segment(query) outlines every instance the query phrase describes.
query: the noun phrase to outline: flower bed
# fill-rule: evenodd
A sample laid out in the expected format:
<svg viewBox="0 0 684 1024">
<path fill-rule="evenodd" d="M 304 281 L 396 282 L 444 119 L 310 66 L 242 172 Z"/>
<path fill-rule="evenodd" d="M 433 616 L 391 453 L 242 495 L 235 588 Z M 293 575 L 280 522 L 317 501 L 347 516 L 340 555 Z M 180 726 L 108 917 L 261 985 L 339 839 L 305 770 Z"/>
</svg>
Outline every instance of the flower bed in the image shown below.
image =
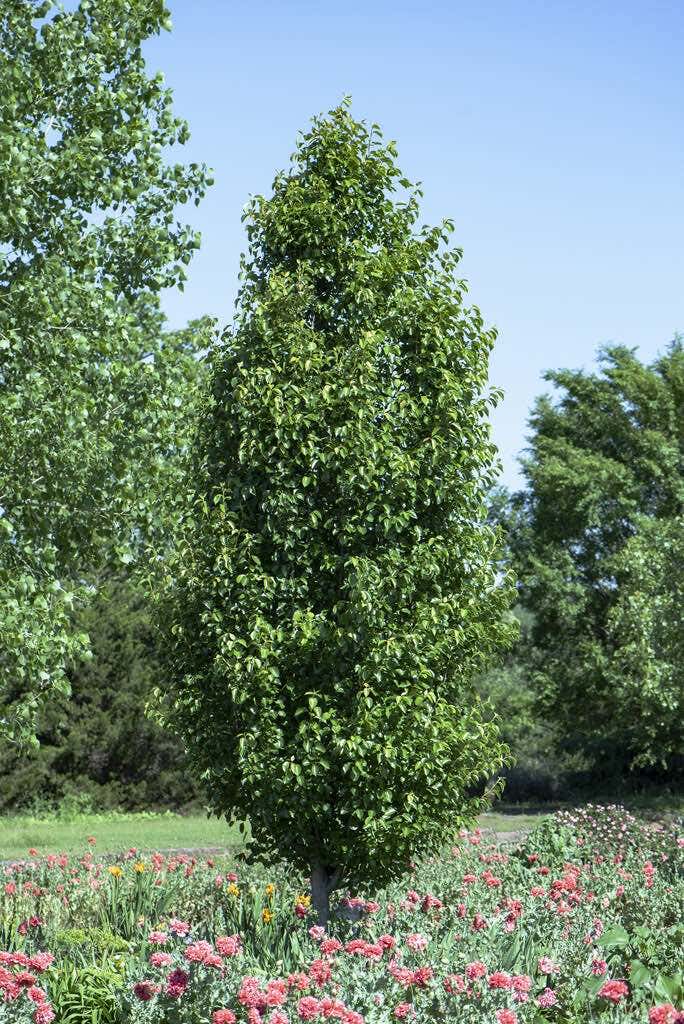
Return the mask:
<svg viewBox="0 0 684 1024">
<path fill-rule="evenodd" d="M 572 815 L 560 814 L 535 830 L 522 845 L 511 852 L 489 844 L 480 832 L 463 833 L 443 855 L 416 866 L 407 877 L 372 897 L 346 897 L 360 915 L 359 921 L 338 920 L 326 934 L 314 922 L 303 881 L 282 868 L 227 871 L 218 861 L 156 855 L 144 860 L 131 850 L 118 864 L 104 865 L 92 856 L 36 858 L 7 868 L 0 910 L 8 952 L 0 954 L 0 1020 L 46 1022 L 59 1015 L 68 961 L 71 994 L 81 986 L 84 1007 L 92 989 L 98 1024 L 145 1022 L 152 1024 L 285 1024 L 289 1022 L 337 1020 L 344 1024 L 455 1021 L 505 1024 L 648 1021 L 652 1024 L 684 1023 L 683 840 L 675 827 L 657 830 L 635 821 L 618 808 L 587 808 Z M 56 959 L 38 958 L 39 949 L 49 949 Z"/>
</svg>

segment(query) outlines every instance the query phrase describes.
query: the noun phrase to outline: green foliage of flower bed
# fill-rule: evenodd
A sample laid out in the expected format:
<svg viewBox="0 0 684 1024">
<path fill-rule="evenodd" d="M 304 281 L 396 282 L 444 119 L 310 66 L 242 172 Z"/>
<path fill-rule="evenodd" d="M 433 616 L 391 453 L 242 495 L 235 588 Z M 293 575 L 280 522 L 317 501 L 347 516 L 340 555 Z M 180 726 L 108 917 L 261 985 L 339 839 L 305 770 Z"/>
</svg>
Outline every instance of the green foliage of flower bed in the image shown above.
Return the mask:
<svg viewBox="0 0 684 1024">
<path fill-rule="evenodd" d="M 96 859 L 90 850 L 79 857 L 48 855 L 7 866 L 0 894 L 0 992 L 0 1022 L 48 1024 L 51 1019 L 72 1024 L 295 1024 L 302 1020 L 338 1020 L 346 1024 L 386 1024 L 402 1019 L 427 1024 L 450 1020 L 475 1024 L 577 1024 L 581 1022 L 673 1024 L 684 1019 L 683 959 L 684 840 L 681 821 L 658 826 L 631 816 L 622 807 L 588 807 L 547 817 L 518 846 L 497 847 L 484 831 L 462 832 L 438 855 L 416 865 L 380 892 L 343 896 L 327 932 L 315 925 L 307 883 L 286 865 L 247 865 L 228 858 L 123 854 L 115 862 Z"/>
</svg>

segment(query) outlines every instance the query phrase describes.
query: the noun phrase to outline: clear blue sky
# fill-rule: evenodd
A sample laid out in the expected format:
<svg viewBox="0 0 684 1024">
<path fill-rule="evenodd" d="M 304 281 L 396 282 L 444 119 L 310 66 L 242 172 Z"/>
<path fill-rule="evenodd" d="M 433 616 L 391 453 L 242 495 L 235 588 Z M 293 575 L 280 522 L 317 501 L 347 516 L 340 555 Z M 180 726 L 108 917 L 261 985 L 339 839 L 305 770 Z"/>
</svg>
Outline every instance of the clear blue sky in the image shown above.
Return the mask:
<svg viewBox="0 0 684 1024">
<path fill-rule="evenodd" d="M 614 341 L 637 347 L 643 359 L 651 359 L 684 324 L 684 3 L 623 0 L 432 2 L 253 0 L 169 0 L 175 29 L 147 45 L 150 66 L 163 71 L 176 96 L 176 110 L 189 120 L 192 134 L 187 153 L 213 166 L 217 182 L 199 209 L 185 208 L 203 236 L 203 248 L 191 265 L 185 293 L 166 296 L 165 306 L 173 327 L 206 312 L 227 321 L 232 315 L 239 253 L 245 247 L 240 213 L 249 193 L 268 191 L 275 169 L 287 166 L 297 133 L 315 113 L 329 109 L 349 92 L 355 116 L 378 122 L 399 145 L 399 161 L 407 176 L 424 182 L 424 222 L 453 217 L 472 300 L 500 331 L 490 377 L 507 395 L 494 418 L 494 434 L 501 451 L 505 483 L 514 484 L 531 401 L 544 387 L 540 374 L 550 366 L 591 366 L 598 346 Z"/>
</svg>

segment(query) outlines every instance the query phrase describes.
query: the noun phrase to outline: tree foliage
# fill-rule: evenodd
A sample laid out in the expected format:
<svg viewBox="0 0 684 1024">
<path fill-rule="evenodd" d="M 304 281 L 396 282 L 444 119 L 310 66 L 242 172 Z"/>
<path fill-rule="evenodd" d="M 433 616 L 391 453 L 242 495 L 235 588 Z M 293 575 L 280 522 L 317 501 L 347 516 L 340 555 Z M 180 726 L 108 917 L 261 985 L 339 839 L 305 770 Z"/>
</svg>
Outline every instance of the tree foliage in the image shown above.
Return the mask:
<svg viewBox="0 0 684 1024">
<path fill-rule="evenodd" d="M 453 276 L 461 253 L 445 246 L 453 225 L 416 230 L 421 191 L 403 177 L 377 126 L 357 123 L 343 104 L 301 136 L 290 170 L 277 175 L 270 198 L 254 197 L 246 212 L 248 239 L 236 320 L 211 354 L 212 398 L 200 427 L 187 483 L 187 513 L 170 566 L 162 603 L 173 680 L 165 715 L 184 737 L 215 811 L 250 820 L 254 846 L 263 856 L 282 855 L 311 870 L 319 914 L 326 918 L 328 891 L 345 880 L 380 880 L 407 863 L 410 855 L 436 846 L 479 806 L 468 795 L 500 765 L 505 752 L 475 695 L 472 679 L 510 633 L 502 617 L 511 595 L 495 564 L 496 534 L 486 523 L 486 494 L 496 470 L 486 415 L 497 395 L 487 392 L 487 366 L 495 332 L 484 329 L 479 311 L 463 306 L 464 284 Z"/>
<path fill-rule="evenodd" d="M 141 49 L 144 39 L 168 25 L 168 13 L 160 0 L 81 0 L 75 10 L 65 12 L 48 0 L 2 0 L 0 7 L 0 730 L 15 739 L 31 733 L 37 709 L 50 694 L 68 687 L 64 664 L 86 650 L 87 637 L 70 629 L 71 606 L 107 547 L 123 546 L 152 515 L 148 474 L 156 474 L 175 426 L 171 381 L 185 380 L 192 353 L 163 336 L 157 298 L 160 289 L 181 283 L 198 236 L 175 220 L 175 205 L 201 196 L 208 180 L 203 167 L 166 163 L 164 149 L 187 139 L 187 125 L 172 114 L 170 94 L 159 75 L 147 75 Z"/>
<path fill-rule="evenodd" d="M 38 749 L 30 750 L 9 743 L 0 747 L 0 810 L 34 808 L 76 798 L 95 807 L 134 810 L 185 807 L 198 797 L 198 785 L 189 773 L 180 742 L 144 715 L 154 687 L 164 683 L 158 636 L 145 597 L 131 572 L 119 571 L 100 580 L 93 600 L 74 612 L 73 630 L 88 634 L 92 657 L 66 666 L 70 694 L 57 694 L 41 709 L 37 722 Z"/>
<path fill-rule="evenodd" d="M 684 751 L 684 517 L 680 515 L 661 519 L 644 518 L 639 521 L 637 532 L 627 543 L 615 560 L 615 573 L 619 581 L 619 593 L 607 621 L 607 637 L 614 651 L 614 671 L 619 680 L 620 719 L 623 739 L 639 765 L 681 765 Z"/>
<path fill-rule="evenodd" d="M 517 530 L 512 531 L 523 603 L 533 615 L 529 665 L 546 700 L 546 709 L 594 764 L 611 765 L 669 763 L 683 747 L 684 693 L 681 658 L 682 515 L 684 511 L 684 350 L 678 340 L 650 366 L 641 364 L 632 350 L 617 346 L 602 352 L 600 373 L 564 370 L 547 374 L 558 390 L 555 398 L 541 397 L 533 411 L 529 455 L 523 466 L 529 489 L 517 495 Z"/>
</svg>

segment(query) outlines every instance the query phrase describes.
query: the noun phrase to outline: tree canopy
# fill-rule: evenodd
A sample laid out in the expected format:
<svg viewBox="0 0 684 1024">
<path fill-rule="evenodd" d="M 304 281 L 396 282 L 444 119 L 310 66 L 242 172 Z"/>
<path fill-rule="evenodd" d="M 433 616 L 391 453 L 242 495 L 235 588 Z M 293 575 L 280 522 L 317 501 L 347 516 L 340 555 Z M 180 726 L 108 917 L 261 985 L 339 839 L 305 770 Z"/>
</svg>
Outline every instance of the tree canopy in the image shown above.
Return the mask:
<svg viewBox="0 0 684 1024">
<path fill-rule="evenodd" d="M 566 736 L 596 764 L 610 765 L 670 763 L 683 747 L 684 680 L 681 657 L 682 532 L 684 507 L 684 349 L 678 339 L 651 365 L 643 365 L 632 350 L 614 346 L 602 352 L 600 372 L 560 370 L 546 375 L 558 394 L 539 399 L 532 415 L 529 453 L 523 465 L 528 488 L 516 496 L 517 529 L 511 532 L 524 605 L 532 614 L 532 640 L 528 664 L 546 701 L 547 712 L 563 725 Z"/>
<path fill-rule="evenodd" d="M 182 383 L 189 375 L 196 342 L 165 336 L 157 299 L 161 288 L 182 284 L 184 267 L 199 242 L 195 232 L 175 220 L 176 205 L 202 196 L 208 180 L 204 167 L 167 163 L 165 150 L 188 139 L 187 125 L 173 115 L 170 94 L 160 75 L 148 75 L 142 53 L 144 39 L 168 25 L 168 13 L 161 0 L 83 0 L 69 12 L 46 0 L 3 0 L 0 17 L 0 731 L 13 738 L 30 737 L 38 707 L 54 691 L 68 688 L 64 664 L 87 649 L 87 637 L 71 628 L 70 609 L 106 549 L 123 548 L 152 513 L 148 480 L 174 438 L 174 381 Z"/>
<path fill-rule="evenodd" d="M 496 564 L 496 534 L 486 523 L 486 495 L 497 470 L 487 414 L 496 397 L 487 386 L 488 357 L 495 338 L 476 309 L 464 306 L 464 283 L 454 277 L 460 251 L 446 247 L 453 225 L 416 229 L 421 191 L 404 178 L 378 127 L 356 122 L 344 103 L 300 137 L 290 170 L 276 175 L 271 196 L 251 199 L 246 215 L 249 249 L 243 260 L 236 320 L 210 354 L 211 398 L 200 425 L 187 478 L 186 514 L 169 567 L 162 603 L 172 682 L 166 700 L 166 719 L 183 734 L 214 811 L 249 820 L 254 844 L 262 856 L 283 855 L 312 872 L 316 906 L 325 921 L 329 890 L 347 880 L 381 880 L 419 851 L 432 848 L 480 806 L 473 795 L 502 762 L 505 752 L 473 689 L 473 676 L 510 636 L 502 614 L 512 595 Z"/>
</svg>

